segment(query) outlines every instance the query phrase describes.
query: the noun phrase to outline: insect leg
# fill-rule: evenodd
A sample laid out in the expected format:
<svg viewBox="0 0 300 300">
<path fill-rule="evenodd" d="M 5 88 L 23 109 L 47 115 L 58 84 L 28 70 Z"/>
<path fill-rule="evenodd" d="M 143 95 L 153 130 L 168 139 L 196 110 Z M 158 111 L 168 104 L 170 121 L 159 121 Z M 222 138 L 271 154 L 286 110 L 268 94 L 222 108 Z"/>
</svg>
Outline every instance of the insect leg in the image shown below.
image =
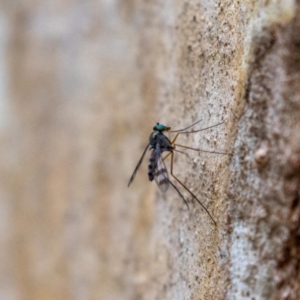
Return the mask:
<svg viewBox="0 0 300 300">
<path fill-rule="evenodd" d="M 169 152 L 163 159 L 163 161 L 168 157 L 170 156 L 171 152 Z"/>
<path fill-rule="evenodd" d="M 170 173 L 173 178 L 175 178 L 176 181 L 181 184 L 181 185 L 185 190 L 189 192 L 192 197 L 196 199 L 196 200 L 207 213 L 213 222 L 216 227 L 216 222 L 207 209 L 194 194 L 173 174 L 173 162 L 174 154 L 175 153 L 171 152 L 171 160 Z"/>
<path fill-rule="evenodd" d="M 175 132 L 184 131 L 194 126 L 202 121 L 203 120 L 198 120 L 198 121 L 190 125 L 189 126 L 179 130 L 173 130 L 170 132 Z"/>
<path fill-rule="evenodd" d="M 188 208 L 189 210 L 189 206 L 187 202 L 177 187 L 169 180 L 169 182 L 174 188 L 178 193 L 183 200 L 186 205 Z"/>
<path fill-rule="evenodd" d="M 197 151 L 210 153 L 219 154 L 226 155 L 230 155 L 230 153 L 224 152 L 212 151 L 200 149 L 190 147 L 182 145 L 177 144 L 173 144 L 176 146 L 181 147 L 183 148 Z"/>
<path fill-rule="evenodd" d="M 177 133 L 171 142 L 172 145 L 174 145 L 176 141 L 176 140 L 180 133 Z"/>
<path fill-rule="evenodd" d="M 176 130 L 170 131 L 171 133 L 178 132 L 178 134 L 185 133 L 194 133 L 202 131 L 215 127 L 224 123 L 224 121 L 218 123 L 205 128 L 202 128 L 198 130 L 187 131 L 183 131 L 193 126 L 198 123 L 199 122 L 197 122 L 186 128 L 180 130 Z"/>
</svg>

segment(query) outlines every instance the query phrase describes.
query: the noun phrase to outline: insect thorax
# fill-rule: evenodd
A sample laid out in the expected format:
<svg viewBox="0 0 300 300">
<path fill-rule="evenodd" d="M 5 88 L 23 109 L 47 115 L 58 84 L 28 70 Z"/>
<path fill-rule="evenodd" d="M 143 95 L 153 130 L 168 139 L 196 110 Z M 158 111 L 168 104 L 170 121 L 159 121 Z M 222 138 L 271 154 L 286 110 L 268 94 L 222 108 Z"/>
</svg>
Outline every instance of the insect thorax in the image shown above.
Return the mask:
<svg viewBox="0 0 300 300">
<path fill-rule="evenodd" d="M 150 136 L 149 139 L 150 150 L 151 149 L 155 149 L 157 144 L 159 144 L 161 152 L 167 151 L 171 151 L 174 149 L 171 142 L 167 136 L 166 136 L 161 132 L 157 131 L 153 131 Z"/>
</svg>

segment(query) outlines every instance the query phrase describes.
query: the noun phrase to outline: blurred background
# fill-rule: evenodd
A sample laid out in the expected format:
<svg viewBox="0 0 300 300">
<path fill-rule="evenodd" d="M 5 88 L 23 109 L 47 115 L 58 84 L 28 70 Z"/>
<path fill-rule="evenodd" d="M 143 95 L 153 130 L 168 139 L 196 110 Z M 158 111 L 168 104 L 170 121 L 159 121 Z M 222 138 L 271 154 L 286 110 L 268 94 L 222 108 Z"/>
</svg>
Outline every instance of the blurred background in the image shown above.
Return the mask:
<svg viewBox="0 0 300 300">
<path fill-rule="evenodd" d="M 0 300 L 28 299 L 125 299 L 126 289 L 122 288 L 127 282 L 118 266 L 122 265 L 132 243 L 120 242 L 132 239 L 131 231 L 126 228 L 135 200 L 153 196 L 153 192 L 143 180 L 127 192 L 128 180 L 138 159 L 132 153 L 142 151 L 152 127 L 156 97 L 152 92 L 155 79 L 143 74 L 144 64 L 151 64 L 151 58 L 141 59 L 141 49 L 147 46 L 139 30 L 144 25 L 143 12 L 133 8 L 135 1 L 25 1 L 5 1 L 1 4 L 0 19 L 0 133 L 1 142 L 0 231 L 1 254 L 0 259 Z"/>
</svg>

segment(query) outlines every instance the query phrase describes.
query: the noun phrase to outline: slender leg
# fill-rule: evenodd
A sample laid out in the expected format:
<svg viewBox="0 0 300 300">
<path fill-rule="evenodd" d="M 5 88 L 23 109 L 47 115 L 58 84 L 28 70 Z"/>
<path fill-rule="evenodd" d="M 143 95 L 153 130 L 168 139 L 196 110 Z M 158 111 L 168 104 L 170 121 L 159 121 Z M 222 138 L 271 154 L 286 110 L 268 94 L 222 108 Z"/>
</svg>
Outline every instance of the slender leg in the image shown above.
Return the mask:
<svg viewBox="0 0 300 300">
<path fill-rule="evenodd" d="M 204 152 L 218 154 L 226 155 L 230 155 L 230 153 L 223 152 L 213 151 L 204 150 L 190 147 L 182 145 L 176 144 L 173 145 L 176 146 L 181 147 L 183 148 L 192 150 Z"/>
<path fill-rule="evenodd" d="M 168 157 L 170 156 L 171 152 L 169 152 L 163 159 L 163 161 Z"/>
<path fill-rule="evenodd" d="M 196 199 L 196 200 L 207 213 L 213 222 L 216 227 L 216 223 L 215 221 L 207 209 L 199 200 L 183 183 L 173 174 L 173 162 L 174 154 L 175 153 L 171 152 L 171 161 L 170 172 L 172 177 L 183 186 L 185 190 L 189 192 L 192 197 Z"/>
<path fill-rule="evenodd" d="M 170 132 L 175 132 L 184 131 L 194 126 L 202 121 L 203 120 L 198 120 L 198 121 L 190 125 L 189 126 L 179 130 L 173 130 Z"/>
<path fill-rule="evenodd" d="M 211 126 L 204 128 L 198 129 L 200 130 L 184 131 L 187 129 L 193 126 L 198 123 L 200 122 L 197 122 L 186 128 L 179 130 L 174 130 L 169 132 L 173 133 L 171 132 L 175 133 L 173 132 L 184 133 L 193 133 L 202 131 L 215 127 L 224 123 L 224 121 L 220 122 Z"/>
<path fill-rule="evenodd" d="M 177 133 L 171 143 L 172 143 L 172 145 L 175 143 L 177 138 L 179 134 L 183 134 L 187 133 L 187 134 L 191 133 L 195 133 L 209 129 L 215 127 L 224 123 L 225 122 L 220 122 L 220 123 L 204 128 L 198 130 L 192 131 L 179 131 L 181 132 L 173 131 L 169 131 L 172 132 L 177 132 Z"/>
<path fill-rule="evenodd" d="M 177 133 L 171 142 L 172 145 L 174 145 L 176 141 L 176 140 L 180 133 Z"/>
<path fill-rule="evenodd" d="M 188 133 L 195 133 L 204 130 L 214 127 L 223 123 L 224 122 L 222 122 L 206 128 L 201 129 L 196 131 L 182 132 L 178 132 L 175 136 L 171 142 L 172 145 L 175 149 L 176 147 L 176 146 L 192 150 L 205 152 L 210 153 L 221 154 L 226 155 L 230 155 L 230 153 L 225 152 L 211 151 L 199 149 L 194 148 L 181 145 L 175 143 L 179 135 L 179 134 Z M 170 153 L 163 159 L 165 160 L 170 154 Z"/>
<path fill-rule="evenodd" d="M 169 180 L 168 179 L 169 182 L 178 193 L 183 200 L 186 205 L 188 208 L 189 210 L 189 206 L 186 200 L 181 193 L 177 187 Z"/>
</svg>

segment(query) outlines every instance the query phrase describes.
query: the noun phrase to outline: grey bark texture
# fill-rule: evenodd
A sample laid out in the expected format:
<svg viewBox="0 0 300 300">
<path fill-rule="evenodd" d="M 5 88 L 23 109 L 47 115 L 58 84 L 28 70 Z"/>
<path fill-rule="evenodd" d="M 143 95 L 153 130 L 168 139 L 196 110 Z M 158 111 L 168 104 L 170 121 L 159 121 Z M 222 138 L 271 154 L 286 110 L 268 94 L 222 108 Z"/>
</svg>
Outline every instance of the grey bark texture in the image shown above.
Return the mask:
<svg viewBox="0 0 300 300">
<path fill-rule="evenodd" d="M 229 299 L 276 299 L 300 300 L 300 29 L 300 1 L 84 1 L 30 1 L 3 1 L 0 13 L 0 175 L 0 299 L 4 300 L 163 299 Z M 231 155 L 223 155 L 187 150 L 188 155 L 175 152 L 174 173 L 204 204 L 217 222 L 216 227 L 200 205 L 177 183 L 189 203 L 189 210 L 171 186 L 166 194 L 160 193 L 154 183 L 147 180 L 148 155 L 129 189 L 126 185 L 146 145 L 155 122 L 161 122 L 175 130 L 185 127 L 201 119 L 195 130 L 224 121 L 221 125 L 199 133 L 180 135 L 176 143 L 205 150 L 227 152 Z"/>
</svg>

